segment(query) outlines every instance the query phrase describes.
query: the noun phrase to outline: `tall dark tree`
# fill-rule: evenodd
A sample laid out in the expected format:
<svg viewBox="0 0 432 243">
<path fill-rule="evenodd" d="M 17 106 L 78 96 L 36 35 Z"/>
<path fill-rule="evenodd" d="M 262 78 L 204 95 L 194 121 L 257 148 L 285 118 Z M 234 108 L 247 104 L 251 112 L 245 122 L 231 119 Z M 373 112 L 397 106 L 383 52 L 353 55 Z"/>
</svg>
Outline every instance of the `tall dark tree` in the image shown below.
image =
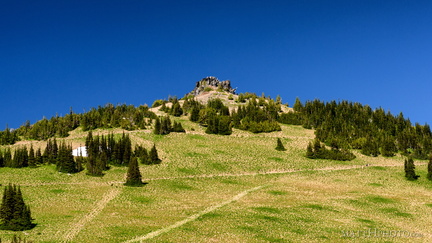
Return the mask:
<svg viewBox="0 0 432 243">
<path fill-rule="evenodd" d="M 61 142 L 59 147 L 57 159 L 57 164 L 56 164 L 58 172 L 69 173 L 74 173 L 78 172 L 78 169 L 76 163 L 72 154 L 72 147 L 67 145 L 63 142 Z"/>
<path fill-rule="evenodd" d="M 429 157 L 428 167 L 428 171 L 427 178 L 428 179 L 432 181 L 432 152 Z"/>
<path fill-rule="evenodd" d="M 200 110 L 198 106 L 193 106 L 192 111 L 191 109 L 190 119 L 189 117 L 190 121 L 194 122 L 198 122 L 199 120 L 199 116 Z"/>
<path fill-rule="evenodd" d="M 31 211 L 29 207 L 24 202 L 20 187 L 13 185 L 9 184 L 4 190 L 3 199 L 0 208 L 0 229 L 6 230 L 21 231 L 31 229 L 36 225 L 32 223 Z"/>
<path fill-rule="evenodd" d="M 40 165 L 43 164 L 43 157 L 41 151 L 41 150 L 39 147 L 36 151 L 35 156 L 35 163 L 36 165 Z"/>
<path fill-rule="evenodd" d="M 161 163 L 161 161 L 158 155 L 158 154 L 155 144 L 154 144 L 149 153 L 149 160 L 150 164 L 157 164 Z"/>
<path fill-rule="evenodd" d="M 135 186 L 135 187 L 143 185 L 142 178 L 139 168 L 138 162 L 136 157 L 133 157 L 130 162 L 128 166 L 126 181 L 125 185 L 128 186 Z"/>
<path fill-rule="evenodd" d="M 410 157 L 406 159 L 405 160 L 404 166 L 405 172 L 405 177 L 409 180 L 417 180 L 420 176 L 415 174 L 415 167 L 413 159 Z"/>
<path fill-rule="evenodd" d="M 286 150 L 281 140 L 279 139 L 281 138 L 277 138 L 277 145 L 275 149 L 279 151 L 286 151 Z"/>
<path fill-rule="evenodd" d="M 28 158 L 28 165 L 31 167 L 35 167 L 36 165 L 36 161 L 34 149 L 32 144 L 30 147 Z"/>
<path fill-rule="evenodd" d="M 4 167 L 4 157 L 2 152 L 0 149 L 0 167 Z"/>
<path fill-rule="evenodd" d="M 161 130 L 161 122 L 159 117 L 158 117 L 155 119 L 155 123 L 153 133 L 159 135 Z"/>
</svg>

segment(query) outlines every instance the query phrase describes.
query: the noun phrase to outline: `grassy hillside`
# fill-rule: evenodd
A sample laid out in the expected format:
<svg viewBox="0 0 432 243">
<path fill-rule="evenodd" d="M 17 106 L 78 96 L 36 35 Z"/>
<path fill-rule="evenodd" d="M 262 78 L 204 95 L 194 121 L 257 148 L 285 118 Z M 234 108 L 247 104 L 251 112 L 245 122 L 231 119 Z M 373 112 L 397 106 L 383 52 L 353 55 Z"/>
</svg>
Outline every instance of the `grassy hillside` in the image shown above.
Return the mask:
<svg viewBox="0 0 432 243">
<path fill-rule="evenodd" d="M 265 134 L 254 134 L 236 129 L 231 136 L 209 135 L 198 124 L 189 122 L 186 117 L 174 118 L 181 122 L 187 133 L 172 133 L 165 136 L 152 134 L 150 130 L 140 131 L 129 131 L 132 141 L 148 148 L 156 143 L 163 164 L 140 167 L 146 186 L 139 188 L 123 187 L 127 167 L 112 167 L 102 178 L 86 176 L 84 171 L 71 175 L 56 172 L 53 166 L 20 169 L 0 168 L 0 184 L 5 185 L 11 182 L 21 185 L 25 201 L 30 206 L 37 225 L 34 229 L 20 233 L 28 239 L 37 242 L 57 242 L 61 241 L 84 242 L 136 242 L 142 241 L 155 242 L 286 242 L 316 241 L 343 242 L 354 238 L 359 241 L 430 242 L 430 223 L 432 219 L 432 184 L 425 179 L 426 165 L 417 166 L 421 178 L 414 183 L 404 179 L 402 158 L 366 157 L 356 152 L 356 160 L 346 162 L 323 160 L 311 160 L 304 157 L 306 145 L 314 138 L 313 131 L 297 126 L 282 125 L 282 131 Z M 77 147 L 83 144 L 87 133 L 77 129 L 65 140 Z M 275 150 L 277 136 L 281 139 L 288 151 L 280 152 Z M 30 143 L 44 148 L 46 142 L 20 141 L 15 147 Z M 121 135 L 123 129 L 93 131 L 94 135 L 112 132 Z M 7 240 L 15 233 L 7 231 L 0 231 L 0 237 Z M 386 237 L 385 233 L 392 230 L 402 237 Z M 377 239 L 366 233 L 376 231 Z"/>
</svg>

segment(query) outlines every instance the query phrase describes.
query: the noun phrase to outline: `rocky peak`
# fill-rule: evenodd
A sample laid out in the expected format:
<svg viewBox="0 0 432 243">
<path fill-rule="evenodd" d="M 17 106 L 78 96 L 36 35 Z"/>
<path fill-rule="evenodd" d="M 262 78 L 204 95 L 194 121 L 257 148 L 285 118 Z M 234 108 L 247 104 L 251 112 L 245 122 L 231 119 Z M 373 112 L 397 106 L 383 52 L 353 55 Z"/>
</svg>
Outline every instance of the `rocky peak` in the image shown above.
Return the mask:
<svg viewBox="0 0 432 243">
<path fill-rule="evenodd" d="M 236 89 L 232 88 L 229 80 L 221 81 L 220 81 L 215 77 L 210 76 L 205 78 L 204 78 L 196 83 L 194 90 L 190 92 L 190 95 L 192 95 L 196 96 L 209 90 L 206 88 L 212 88 L 210 89 L 216 90 L 220 89 L 226 92 L 230 93 L 235 94 Z"/>
</svg>

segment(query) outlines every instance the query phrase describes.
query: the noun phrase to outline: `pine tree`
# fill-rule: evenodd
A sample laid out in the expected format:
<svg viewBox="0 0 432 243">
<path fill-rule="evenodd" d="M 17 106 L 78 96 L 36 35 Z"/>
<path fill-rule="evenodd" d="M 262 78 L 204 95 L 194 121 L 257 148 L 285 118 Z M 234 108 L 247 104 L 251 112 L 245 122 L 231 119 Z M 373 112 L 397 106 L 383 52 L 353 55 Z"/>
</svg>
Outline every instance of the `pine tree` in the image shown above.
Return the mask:
<svg viewBox="0 0 432 243">
<path fill-rule="evenodd" d="M 159 157 L 158 158 L 158 153 L 155 145 L 155 143 L 149 153 L 149 160 L 150 164 L 157 164 L 161 163 L 161 161 Z"/>
<path fill-rule="evenodd" d="M 72 148 L 71 146 L 67 146 L 64 142 L 62 142 L 59 147 L 59 149 L 57 159 L 57 169 L 59 172 L 68 173 L 74 173 L 78 172 L 78 169 L 76 163 L 72 154 Z"/>
<path fill-rule="evenodd" d="M 128 168 L 126 181 L 125 185 L 128 186 L 133 186 L 138 187 L 143 185 L 142 178 L 139 168 L 138 162 L 136 157 L 133 157 L 130 162 Z"/>
<path fill-rule="evenodd" d="M 428 171 L 427 178 L 428 179 L 432 181 L 432 152 L 429 157 L 428 167 Z"/>
<path fill-rule="evenodd" d="M 309 158 L 314 159 L 315 157 L 313 150 L 313 147 L 311 142 L 310 141 L 307 147 L 306 157 Z"/>
<path fill-rule="evenodd" d="M 176 102 L 173 103 L 172 110 L 172 115 L 178 117 L 182 115 L 183 113 L 183 111 L 177 99 Z"/>
<path fill-rule="evenodd" d="M 159 117 L 157 117 L 155 121 L 155 123 L 153 133 L 157 135 L 160 135 L 161 133 L 161 122 Z"/>
<path fill-rule="evenodd" d="M 32 144 L 30 147 L 28 158 L 28 165 L 31 167 L 35 167 L 36 165 L 36 161 L 34 149 Z"/>
<path fill-rule="evenodd" d="M 2 151 L 0 149 L 0 167 L 4 167 L 4 159 Z"/>
<path fill-rule="evenodd" d="M 20 187 L 17 187 L 14 185 L 9 184 L 4 190 L 3 199 L 0 208 L 0 229 L 6 230 L 21 231 L 31 229 L 36 225 L 32 223 L 31 211 L 29 207 L 25 203 L 23 199 Z"/>
<path fill-rule="evenodd" d="M 181 124 L 182 123 L 174 121 L 173 127 L 172 130 L 174 132 L 184 133 L 185 131 L 185 130 Z"/>
<path fill-rule="evenodd" d="M 190 117 L 189 119 L 191 120 L 189 121 L 196 122 L 199 120 L 199 116 L 200 110 L 197 106 L 193 106 Z"/>
<path fill-rule="evenodd" d="M 43 164 L 43 159 L 42 155 L 41 150 L 39 147 L 37 151 L 36 149 L 35 158 L 35 163 L 36 165 L 40 165 Z"/>
<path fill-rule="evenodd" d="M 404 167 L 405 171 L 405 177 L 409 180 L 414 181 L 412 180 L 417 180 L 420 176 L 415 174 L 415 167 L 413 159 L 410 157 L 407 159 L 405 159 Z"/>
<path fill-rule="evenodd" d="M 282 140 L 281 142 L 280 138 L 277 138 L 277 145 L 275 149 L 279 151 L 284 151 L 286 150 L 284 146 L 283 145 Z"/>
<path fill-rule="evenodd" d="M 293 107 L 294 111 L 298 112 L 302 110 L 303 108 L 303 106 L 299 98 L 297 97 L 295 101 L 295 103 Z"/>
<path fill-rule="evenodd" d="M 219 117 L 218 128 L 218 134 L 223 135 L 228 135 L 232 134 L 231 118 L 228 116 L 221 116 Z"/>
</svg>

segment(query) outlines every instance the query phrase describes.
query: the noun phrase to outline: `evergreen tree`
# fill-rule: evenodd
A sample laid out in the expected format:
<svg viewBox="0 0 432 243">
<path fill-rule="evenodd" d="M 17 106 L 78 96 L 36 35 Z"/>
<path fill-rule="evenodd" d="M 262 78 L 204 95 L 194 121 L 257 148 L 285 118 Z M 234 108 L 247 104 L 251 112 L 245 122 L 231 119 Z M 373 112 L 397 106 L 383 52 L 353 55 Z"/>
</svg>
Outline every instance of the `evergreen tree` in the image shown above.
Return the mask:
<svg viewBox="0 0 432 243">
<path fill-rule="evenodd" d="M 284 151 L 286 150 L 284 146 L 283 145 L 282 140 L 281 142 L 280 138 L 277 138 L 277 145 L 275 149 L 279 151 Z"/>
<path fill-rule="evenodd" d="M 405 177 L 409 180 L 417 180 L 420 176 L 415 174 L 415 167 L 413 159 L 410 157 L 407 159 L 405 159 L 404 167 L 405 171 Z"/>
<path fill-rule="evenodd" d="M 173 116 L 179 117 L 180 116 L 183 114 L 183 111 L 180 104 L 176 98 L 176 102 L 173 103 L 172 108 L 172 112 L 171 112 Z"/>
<path fill-rule="evenodd" d="M 3 162 L 5 167 L 11 167 L 12 161 L 13 163 L 12 159 L 12 156 L 10 148 L 6 148 L 3 155 Z"/>
<path fill-rule="evenodd" d="M 136 157 L 133 157 L 130 162 L 128 166 L 127 176 L 125 185 L 128 186 L 135 186 L 135 187 L 143 185 L 142 178 L 139 168 L 138 162 Z"/>
<path fill-rule="evenodd" d="M 427 178 L 428 179 L 432 181 L 432 152 L 429 157 L 428 167 L 428 171 Z"/>
<path fill-rule="evenodd" d="M 2 151 L 0 149 L 0 167 L 4 167 L 4 159 Z"/>
<path fill-rule="evenodd" d="M 381 154 L 385 157 L 393 157 L 397 151 L 396 145 L 395 145 L 394 141 L 395 140 L 388 137 L 385 137 L 381 149 Z"/>
<path fill-rule="evenodd" d="M 59 149 L 57 159 L 57 169 L 59 172 L 68 173 L 74 173 L 78 172 L 78 169 L 76 163 L 72 154 L 72 148 L 71 146 L 67 146 L 64 142 L 62 142 L 59 147 Z"/>
<path fill-rule="evenodd" d="M 87 167 L 87 173 L 85 174 L 92 176 L 103 176 L 103 173 L 100 164 L 101 164 L 100 159 L 100 158 L 93 156 L 91 156 L 87 158 L 86 169 Z"/>
<path fill-rule="evenodd" d="M 158 154 L 155 144 L 154 144 L 149 153 L 149 160 L 150 164 L 157 164 L 161 163 L 161 161 L 159 157 L 158 158 Z"/>
<path fill-rule="evenodd" d="M 361 152 L 363 154 L 367 156 L 377 157 L 378 156 L 380 152 L 379 153 L 379 148 L 377 142 L 371 137 L 369 137 L 363 145 Z"/>
<path fill-rule="evenodd" d="M 35 163 L 36 165 L 40 165 L 43 164 L 43 159 L 42 155 L 41 150 L 39 147 L 36 151 L 35 156 Z"/>
<path fill-rule="evenodd" d="M 178 122 L 174 121 L 173 127 L 172 130 L 173 132 L 177 132 L 184 133 L 185 131 L 185 130 L 180 122 Z"/>
<path fill-rule="evenodd" d="M 296 99 L 293 107 L 294 111 L 299 112 L 303 109 L 303 105 L 298 97 Z"/>
<path fill-rule="evenodd" d="M 155 123 L 153 133 L 157 135 L 160 135 L 161 133 L 161 122 L 159 117 L 157 117 L 155 121 Z"/>
<path fill-rule="evenodd" d="M 194 122 L 198 122 L 199 120 L 200 109 L 197 106 L 193 106 L 190 117 L 190 119 L 189 117 L 190 121 Z"/>
<path fill-rule="evenodd" d="M 314 159 L 315 157 L 312 144 L 310 141 L 307 147 L 306 157 L 309 158 Z"/>
<path fill-rule="evenodd" d="M 31 167 L 35 167 L 36 165 L 36 161 L 34 149 L 32 144 L 30 147 L 28 158 L 28 165 Z"/>
<path fill-rule="evenodd" d="M 218 134 L 223 135 L 228 135 L 232 134 L 231 118 L 228 116 L 221 116 L 219 117 L 218 126 Z"/>
<path fill-rule="evenodd" d="M 0 208 L 0 229 L 6 230 L 21 231 L 31 229 L 36 225 L 32 223 L 31 211 L 29 207 L 24 202 L 20 188 L 10 184 L 4 188 L 3 199 Z"/>
</svg>

